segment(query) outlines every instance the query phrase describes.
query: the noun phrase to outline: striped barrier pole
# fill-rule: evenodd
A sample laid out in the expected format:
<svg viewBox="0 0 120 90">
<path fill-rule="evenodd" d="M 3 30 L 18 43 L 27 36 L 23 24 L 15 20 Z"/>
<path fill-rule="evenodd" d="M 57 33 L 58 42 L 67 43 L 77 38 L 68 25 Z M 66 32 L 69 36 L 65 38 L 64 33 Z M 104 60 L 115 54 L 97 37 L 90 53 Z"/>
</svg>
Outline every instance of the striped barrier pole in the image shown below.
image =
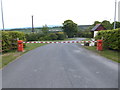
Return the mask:
<svg viewBox="0 0 120 90">
<path fill-rule="evenodd" d="M 101 51 L 102 50 L 102 46 L 101 41 L 97 40 L 98 41 L 63 41 L 59 42 L 45 41 L 37 41 L 23 42 L 22 40 L 18 40 L 18 50 L 19 52 L 23 52 L 24 51 L 23 44 L 26 43 L 49 43 L 47 44 L 52 43 L 88 43 L 95 42 L 93 43 L 97 42 L 97 50 Z M 101 46 L 100 47 L 100 45 L 101 45 Z"/>
<path fill-rule="evenodd" d="M 103 49 L 103 40 L 97 40 L 97 49 L 98 51 L 102 51 Z"/>
<path fill-rule="evenodd" d="M 46 41 L 42 42 L 40 41 L 33 41 L 29 42 L 22 42 L 25 43 L 87 43 L 94 42 L 98 42 L 96 41 L 67 41 L 55 42 Z"/>
<path fill-rule="evenodd" d="M 24 50 L 23 45 L 23 41 L 22 40 L 18 40 L 18 50 L 19 52 L 23 52 Z"/>
</svg>

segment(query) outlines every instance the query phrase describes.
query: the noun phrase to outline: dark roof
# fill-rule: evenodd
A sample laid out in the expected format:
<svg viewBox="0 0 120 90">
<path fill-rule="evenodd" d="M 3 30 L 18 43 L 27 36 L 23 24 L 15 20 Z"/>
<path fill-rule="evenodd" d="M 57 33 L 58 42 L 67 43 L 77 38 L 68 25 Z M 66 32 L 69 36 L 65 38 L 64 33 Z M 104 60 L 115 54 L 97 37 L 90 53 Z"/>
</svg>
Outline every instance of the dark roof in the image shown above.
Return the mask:
<svg viewBox="0 0 120 90">
<path fill-rule="evenodd" d="M 91 31 L 95 31 L 100 25 L 101 27 L 101 24 L 97 24 L 96 26 L 91 29 Z"/>
</svg>

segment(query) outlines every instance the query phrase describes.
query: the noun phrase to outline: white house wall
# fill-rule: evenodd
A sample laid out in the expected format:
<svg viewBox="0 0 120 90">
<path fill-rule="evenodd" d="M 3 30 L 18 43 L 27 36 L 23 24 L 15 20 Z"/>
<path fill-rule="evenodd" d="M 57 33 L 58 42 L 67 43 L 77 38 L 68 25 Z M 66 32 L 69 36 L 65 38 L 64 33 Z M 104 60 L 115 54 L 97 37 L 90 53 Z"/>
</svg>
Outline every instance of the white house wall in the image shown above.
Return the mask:
<svg viewBox="0 0 120 90">
<path fill-rule="evenodd" d="M 98 31 L 94 31 L 94 37 L 97 35 Z"/>
</svg>

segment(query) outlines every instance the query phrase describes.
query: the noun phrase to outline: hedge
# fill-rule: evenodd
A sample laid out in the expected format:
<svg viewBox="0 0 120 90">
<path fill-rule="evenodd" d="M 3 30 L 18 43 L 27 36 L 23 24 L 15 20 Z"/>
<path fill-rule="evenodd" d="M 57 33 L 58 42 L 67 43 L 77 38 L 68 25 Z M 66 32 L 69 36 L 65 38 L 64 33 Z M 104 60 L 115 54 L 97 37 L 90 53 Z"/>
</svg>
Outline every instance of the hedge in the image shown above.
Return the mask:
<svg viewBox="0 0 120 90">
<path fill-rule="evenodd" d="M 55 33 L 50 33 L 46 34 L 40 33 L 34 33 L 26 34 L 26 37 L 27 41 L 38 41 L 51 40 L 64 40 L 65 38 L 65 34 L 62 32 L 59 32 Z"/>
<path fill-rule="evenodd" d="M 66 34 L 65 36 L 64 32 L 58 32 L 55 34 L 59 37 L 56 39 L 60 40 L 64 40 L 66 38 Z"/>
<path fill-rule="evenodd" d="M 31 33 L 29 34 L 24 35 L 26 36 L 27 41 L 37 41 L 43 36 L 45 36 L 39 33 Z"/>
<path fill-rule="evenodd" d="M 103 39 L 103 46 L 106 50 L 107 49 L 120 50 L 120 44 L 119 46 L 120 42 L 120 28 L 113 30 L 99 31 L 96 37 L 95 38 L 96 40 L 101 39 Z"/>
<path fill-rule="evenodd" d="M 26 41 L 25 34 L 23 32 L 15 31 L 2 31 L 2 51 L 5 52 L 15 49 L 17 49 L 17 39 L 18 37 L 21 41 L 22 40 Z"/>
</svg>

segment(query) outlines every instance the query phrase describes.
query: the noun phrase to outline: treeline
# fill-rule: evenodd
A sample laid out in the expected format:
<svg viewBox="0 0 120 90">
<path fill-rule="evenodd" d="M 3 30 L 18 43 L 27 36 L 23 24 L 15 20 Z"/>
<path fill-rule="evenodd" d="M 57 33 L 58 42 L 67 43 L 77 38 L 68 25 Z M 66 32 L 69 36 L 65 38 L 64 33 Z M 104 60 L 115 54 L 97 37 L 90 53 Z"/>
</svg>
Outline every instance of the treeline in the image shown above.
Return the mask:
<svg viewBox="0 0 120 90">
<path fill-rule="evenodd" d="M 48 34 L 40 33 L 36 33 L 26 34 L 26 40 L 29 41 L 39 41 L 52 40 L 64 40 L 66 38 L 66 34 L 65 36 L 64 32 L 58 32 L 56 33 L 46 33 Z"/>
<path fill-rule="evenodd" d="M 63 32 L 56 32 L 52 33 L 49 31 L 49 27 L 46 25 L 45 24 L 42 28 L 42 32 L 35 33 L 35 32 L 27 34 L 26 33 L 26 37 L 27 41 L 38 41 L 51 40 L 64 40 L 66 38 L 66 34 Z"/>
<path fill-rule="evenodd" d="M 91 31 L 92 28 L 97 24 L 101 24 L 108 30 L 112 30 L 114 26 L 114 22 L 110 23 L 112 22 L 105 20 L 101 22 L 100 21 L 96 21 L 91 25 L 87 25 L 90 27 L 84 28 L 81 26 L 81 27 L 77 24 L 71 20 L 66 20 L 63 22 L 63 26 L 53 27 L 49 27 L 46 25 L 42 26 L 44 27 L 39 28 L 35 28 L 35 33 L 37 33 L 36 36 L 36 38 L 34 34 L 31 34 L 31 33 L 29 29 L 29 32 L 30 33 L 28 33 L 28 29 L 27 31 L 26 29 L 22 31 L 24 32 L 30 34 L 29 36 L 28 34 L 28 37 L 31 35 L 32 36 L 36 39 L 37 38 L 39 38 L 39 40 L 45 40 L 43 39 L 47 40 L 51 40 L 53 39 L 48 37 L 52 35 L 48 35 L 48 33 L 49 33 L 53 32 L 51 33 L 57 33 L 54 31 L 49 31 L 47 30 L 54 29 L 61 29 L 67 36 L 67 37 L 71 38 L 76 37 L 80 37 L 91 38 L 93 37 Z M 116 28 L 120 28 L 120 22 L 116 22 Z M 29 40 L 34 40 L 30 37 L 30 39 L 28 39 Z M 56 37 L 55 34 L 52 36 Z M 20 29 L 19 31 L 21 31 Z M 47 36 L 44 36 L 45 35 Z"/>
<path fill-rule="evenodd" d="M 120 44 L 119 46 L 120 42 L 120 28 L 113 30 L 99 31 L 96 37 L 95 38 L 96 40 L 101 39 L 103 40 L 103 45 L 104 49 L 109 49 L 116 50 L 120 50 Z"/>
<path fill-rule="evenodd" d="M 102 24 L 107 30 L 111 30 L 114 29 L 114 22 L 111 23 L 110 21 L 106 20 L 105 20 L 101 22 L 99 21 L 95 21 L 93 25 L 94 26 L 97 24 Z M 120 28 L 120 22 L 117 21 L 116 24 L 115 28 Z"/>
<path fill-rule="evenodd" d="M 112 22 L 105 20 L 101 22 L 99 21 L 95 21 L 92 25 L 85 29 L 83 29 L 79 27 L 77 34 L 78 37 L 84 37 L 89 38 L 93 38 L 91 31 L 91 29 L 95 26 L 97 25 L 95 24 L 100 24 L 104 26 L 107 30 L 113 30 L 114 24 L 114 22 L 110 23 Z M 114 28 L 120 28 L 120 22 L 116 22 L 116 27 Z"/>
</svg>

